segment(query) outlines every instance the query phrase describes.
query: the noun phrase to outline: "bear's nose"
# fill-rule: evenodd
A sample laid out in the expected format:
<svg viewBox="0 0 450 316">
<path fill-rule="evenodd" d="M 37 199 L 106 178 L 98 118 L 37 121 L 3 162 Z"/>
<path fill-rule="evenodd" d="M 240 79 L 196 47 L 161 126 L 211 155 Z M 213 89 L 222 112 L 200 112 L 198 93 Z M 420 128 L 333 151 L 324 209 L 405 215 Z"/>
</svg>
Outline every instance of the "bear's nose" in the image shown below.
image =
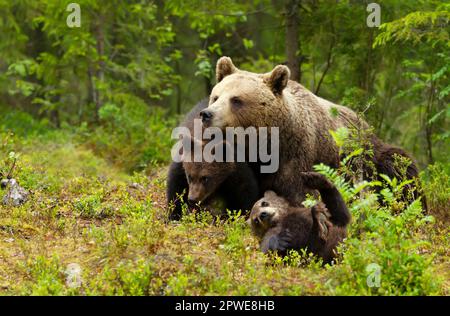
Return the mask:
<svg viewBox="0 0 450 316">
<path fill-rule="evenodd" d="M 259 215 L 260 220 L 264 221 L 269 215 L 267 212 L 264 211 L 260 213 L 260 217 Z"/>
<path fill-rule="evenodd" d="M 188 198 L 188 204 L 192 206 L 196 204 L 197 202 L 197 200 L 192 198 Z"/>
<path fill-rule="evenodd" d="M 213 115 L 211 111 L 206 110 L 202 110 L 200 113 L 200 117 L 201 117 L 203 123 L 207 123 L 212 119 Z"/>
</svg>

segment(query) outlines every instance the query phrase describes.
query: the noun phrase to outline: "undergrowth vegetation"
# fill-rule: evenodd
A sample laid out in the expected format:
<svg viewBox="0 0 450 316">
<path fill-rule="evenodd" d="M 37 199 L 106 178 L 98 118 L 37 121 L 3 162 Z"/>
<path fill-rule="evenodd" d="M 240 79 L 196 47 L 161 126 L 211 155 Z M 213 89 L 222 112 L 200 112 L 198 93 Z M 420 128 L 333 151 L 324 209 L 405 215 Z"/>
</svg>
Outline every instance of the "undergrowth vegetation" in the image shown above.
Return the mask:
<svg viewBox="0 0 450 316">
<path fill-rule="evenodd" d="M 0 205 L 0 294 L 52 295 L 273 295 L 448 295 L 450 278 L 448 217 L 449 211 L 449 164 L 435 163 L 422 172 L 422 180 L 430 212 L 424 213 L 420 199 L 410 202 L 401 201 L 397 194 L 405 184 L 404 180 L 384 177 L 382 181 L 350 181 L 345 160 L 337 171 L 321 164 L 314 167 L 335 183 L 349 205 L 353 218 L 348 237 L 339 248 L 339 256 L 335 264 L 323 266 L 319 259 L 306 252 L 292 252 L 284 258 L 262 254 L 243 217 L 231 210 L 228 219 L 220 220 L 207 213 L 188 214 L 179 222 L 168 222 L 165 200 L 166 163 L 170 157 L 170 132 L 174 122 L 163 119 L 165 113 L 155 112 L 153 116 L 104 106 L 100 117 L 108 122 L 95 129 L 88 129 L 84 126 L 54 130 L 20 112 L 7 114 L 0 121 L 0 174 L 14 178 L 30 192 L 29 201 L 18 207 Z M 345 132 L 333 135 L 338 143 L 344 143 Z M 358 158 L 363 151 L 353 148 L 353 160 Z M 373 188 L 381 186 L 380 195 L 374 193 Z M 15 126 L 8 125 L 13 114 Z"/>
</svg>

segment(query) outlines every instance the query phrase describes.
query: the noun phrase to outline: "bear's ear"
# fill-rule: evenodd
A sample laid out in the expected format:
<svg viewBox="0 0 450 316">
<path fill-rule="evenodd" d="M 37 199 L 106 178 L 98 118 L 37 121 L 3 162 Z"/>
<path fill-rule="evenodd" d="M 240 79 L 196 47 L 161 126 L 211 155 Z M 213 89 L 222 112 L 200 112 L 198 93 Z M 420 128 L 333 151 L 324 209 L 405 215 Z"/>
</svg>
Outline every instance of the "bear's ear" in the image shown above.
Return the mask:
<svg viewBox="0 0 450 316">
<path fill-rule="evenodd" d="M 265 81 L 275 95 L 281 95 L 282 92 L 287 85 L 290 77 L 290 71 L 288 67 L 283 65 L 278 65 L 269 73 L 265 79 Z"/>
<path fill-rule="evenodd" d="M 234 152 L 232 145 L 228 141 L 224 140 L 217 143 L 212 147 L 211 154 L 214 155 L 219 155 L 217 156 L 216 157 L 217 161 L 224 162 L 234 162 L 233 156 Z"/>
<path fill-rule="evenodd" d="M 277 197 L 277 195 L 274 191 L 270 190 L 266 190 L 268 191 L 265 191 L 264 196 L 266 198 Z"/>
<path fill-rule="evenodd" d="M 216 76 L 217 82 L 219 82 L 223 80 L 223 78 L 236 72 L 237 70 L 232 61 L 230 57 L 223 56 L 217 61 L 216 68 Z"/>
<path fill-rule="evenodd" d="M 194 161 L 195 147 L 197 147 L 202 148 L 203 144 L 202 141 L 198 140 L 195 138 L 189 135 L 183 135 L 181 138 L 182 145 L 181 152 L 182 150 L 182 155 L 181 157 L 183 162 L 190 162 Z"/>
</svg>

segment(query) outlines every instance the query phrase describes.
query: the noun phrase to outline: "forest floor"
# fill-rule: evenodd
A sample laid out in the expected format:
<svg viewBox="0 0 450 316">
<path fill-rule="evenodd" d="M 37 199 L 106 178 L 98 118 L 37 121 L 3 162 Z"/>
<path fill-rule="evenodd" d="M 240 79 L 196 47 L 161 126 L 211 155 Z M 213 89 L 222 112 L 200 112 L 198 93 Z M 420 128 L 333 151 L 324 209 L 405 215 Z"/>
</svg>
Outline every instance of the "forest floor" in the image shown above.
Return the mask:
<svg viewBox="0 0 450 316">
<path fill-rule="evenodd" d="M 333 266 L 323 267 L 309 256 L 298 257 L 292 256 L 284 260 L 262 254 L 243 217 L 232 216 L 226 221 L 214 220 L 206 213 L 187 216 L 180 222 L 168 222 L 165 206 L 165 190 L 166 166 L 155 167 L 149 172 L 130 175 L 94 154 L 87 146 L 79 144 L 68 135 L 50 140 L 31 139 L 15 145 L 20 155 L 16 172 L 19 183 L 31 191 L 30 199 L 20 207 L 0 206 L 0 295 L 251 295 L 316 295 L 392 293 L 369 288 L 365 283 L 367 276 L 364 269 L 355 269 L 351 257 Z M 389 278 L 406 279 L 394 293 L 450 295 L 449 230 L 448 224 L 437 219 L 428 230 L 419 232 L 428 243 L 418 253 L 432 253 L 428 265 L 407 270 L 408 262 L 404 262 L 405 275 L 390 275 L 388 271 L 382 271 L 381 286 L 393 286 Z M 423 269 L 428 272 L 420 276 L 422 284 L 408 283 L 414 273 L 423 273 L 415 269 Z M 6 193 L 0 190 L 0 197 Z"/>
</svg>

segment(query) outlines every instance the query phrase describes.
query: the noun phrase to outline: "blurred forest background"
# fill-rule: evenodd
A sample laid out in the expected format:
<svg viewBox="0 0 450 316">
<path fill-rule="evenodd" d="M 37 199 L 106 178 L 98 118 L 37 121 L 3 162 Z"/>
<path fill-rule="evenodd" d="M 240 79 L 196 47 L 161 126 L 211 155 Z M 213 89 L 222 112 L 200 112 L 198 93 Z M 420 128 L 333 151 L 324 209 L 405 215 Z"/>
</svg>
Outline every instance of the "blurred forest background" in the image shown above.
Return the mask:
<svg viewBox="0 0 450 316">
<path fill-rule="evenodd" d="M 381 27 L 368 27 L 368 1 L 297 0 L 207 1 L 189 0 L 77 1 L 81 9 L 81 26 L 71 28 L 67 24 L 69 1 L 45 0 L 0 0 L 0 181 L 0 295 L 310 295 L 449 295 L 450 291 L 450 150 L 450 39 L 450 3 L 445 0 L 380 0 Z M 327 267 L 305 252 L 295 252 L 283 258 L 263 255 L 243 216 L 231 209 L 227 220 L 214 219 L 208 212 L 189 213 L 178 222 L 169 222 L 165 198 L 167 167 L 170 160 L 171 132 L 186 112 L 208 95 L 214 82 L 215 61 L 222 55 L 231 56 L 237 68 L 264 73 L 282 62 L 290 67 L 293 79 L 323 98 L 348 106 L 364 115 L 382 139 L 406 149 L 418 160 L 429 212 L 423 211 L 420 199 L 406 205 L 398 196 L 407 181 L 384 178 L 383 183 L 350 183 L 345 181 L 345 168 L 333 169 L 315 165 L 340 189 L 352 214 L 349 236 L 340 248 L 338 263 Z M 379 198 L 370 190 L 361 190 L 367 185 L 382 185 Z M 20 194 L 19 203 L 11 203 L 11 196 Z M 375 286 L 368 281 L 374 277 L 381 283 Z"/>
<path fill-rule="evenodd" d="M 0 104 L 2 124 L 17 131 L 31 132 L 31 119 L 42 128 L 76 128 L 90 134 L 88 139 L 94 149 L 131 171 L 139 169 L 151 162 L 168 161 L 167 148 L 169 140 L 161 136 L 166 128 L 175 125 L 179 113 L 184 113 L 209 93 L 214 83 L 214 68 L 216 60 L 223 55 L 231 56 L 238 67 L 255 72 L 270 71 L 275 64 L 286 63 L 292 70 L 292 77 L 319 96 L 363 112 L 379 136 L 410 151 L 423 167 L 436 161 L 447 162 L 449 143 L 450 46 L 449 35 L 450 5 L 446 0 L 381 1 L 381 27 L 367 27 L 368 1 L 295 0 L 283 1 L 256 0 L 252 1 L 199 1 L 195 0 L 141 1 L 104 1 L 84 0 L 76 2 L 81 6 L 81 27 L 69 28 L 66 23 L 68 1 L 0 0 Z"/>
</svg>

